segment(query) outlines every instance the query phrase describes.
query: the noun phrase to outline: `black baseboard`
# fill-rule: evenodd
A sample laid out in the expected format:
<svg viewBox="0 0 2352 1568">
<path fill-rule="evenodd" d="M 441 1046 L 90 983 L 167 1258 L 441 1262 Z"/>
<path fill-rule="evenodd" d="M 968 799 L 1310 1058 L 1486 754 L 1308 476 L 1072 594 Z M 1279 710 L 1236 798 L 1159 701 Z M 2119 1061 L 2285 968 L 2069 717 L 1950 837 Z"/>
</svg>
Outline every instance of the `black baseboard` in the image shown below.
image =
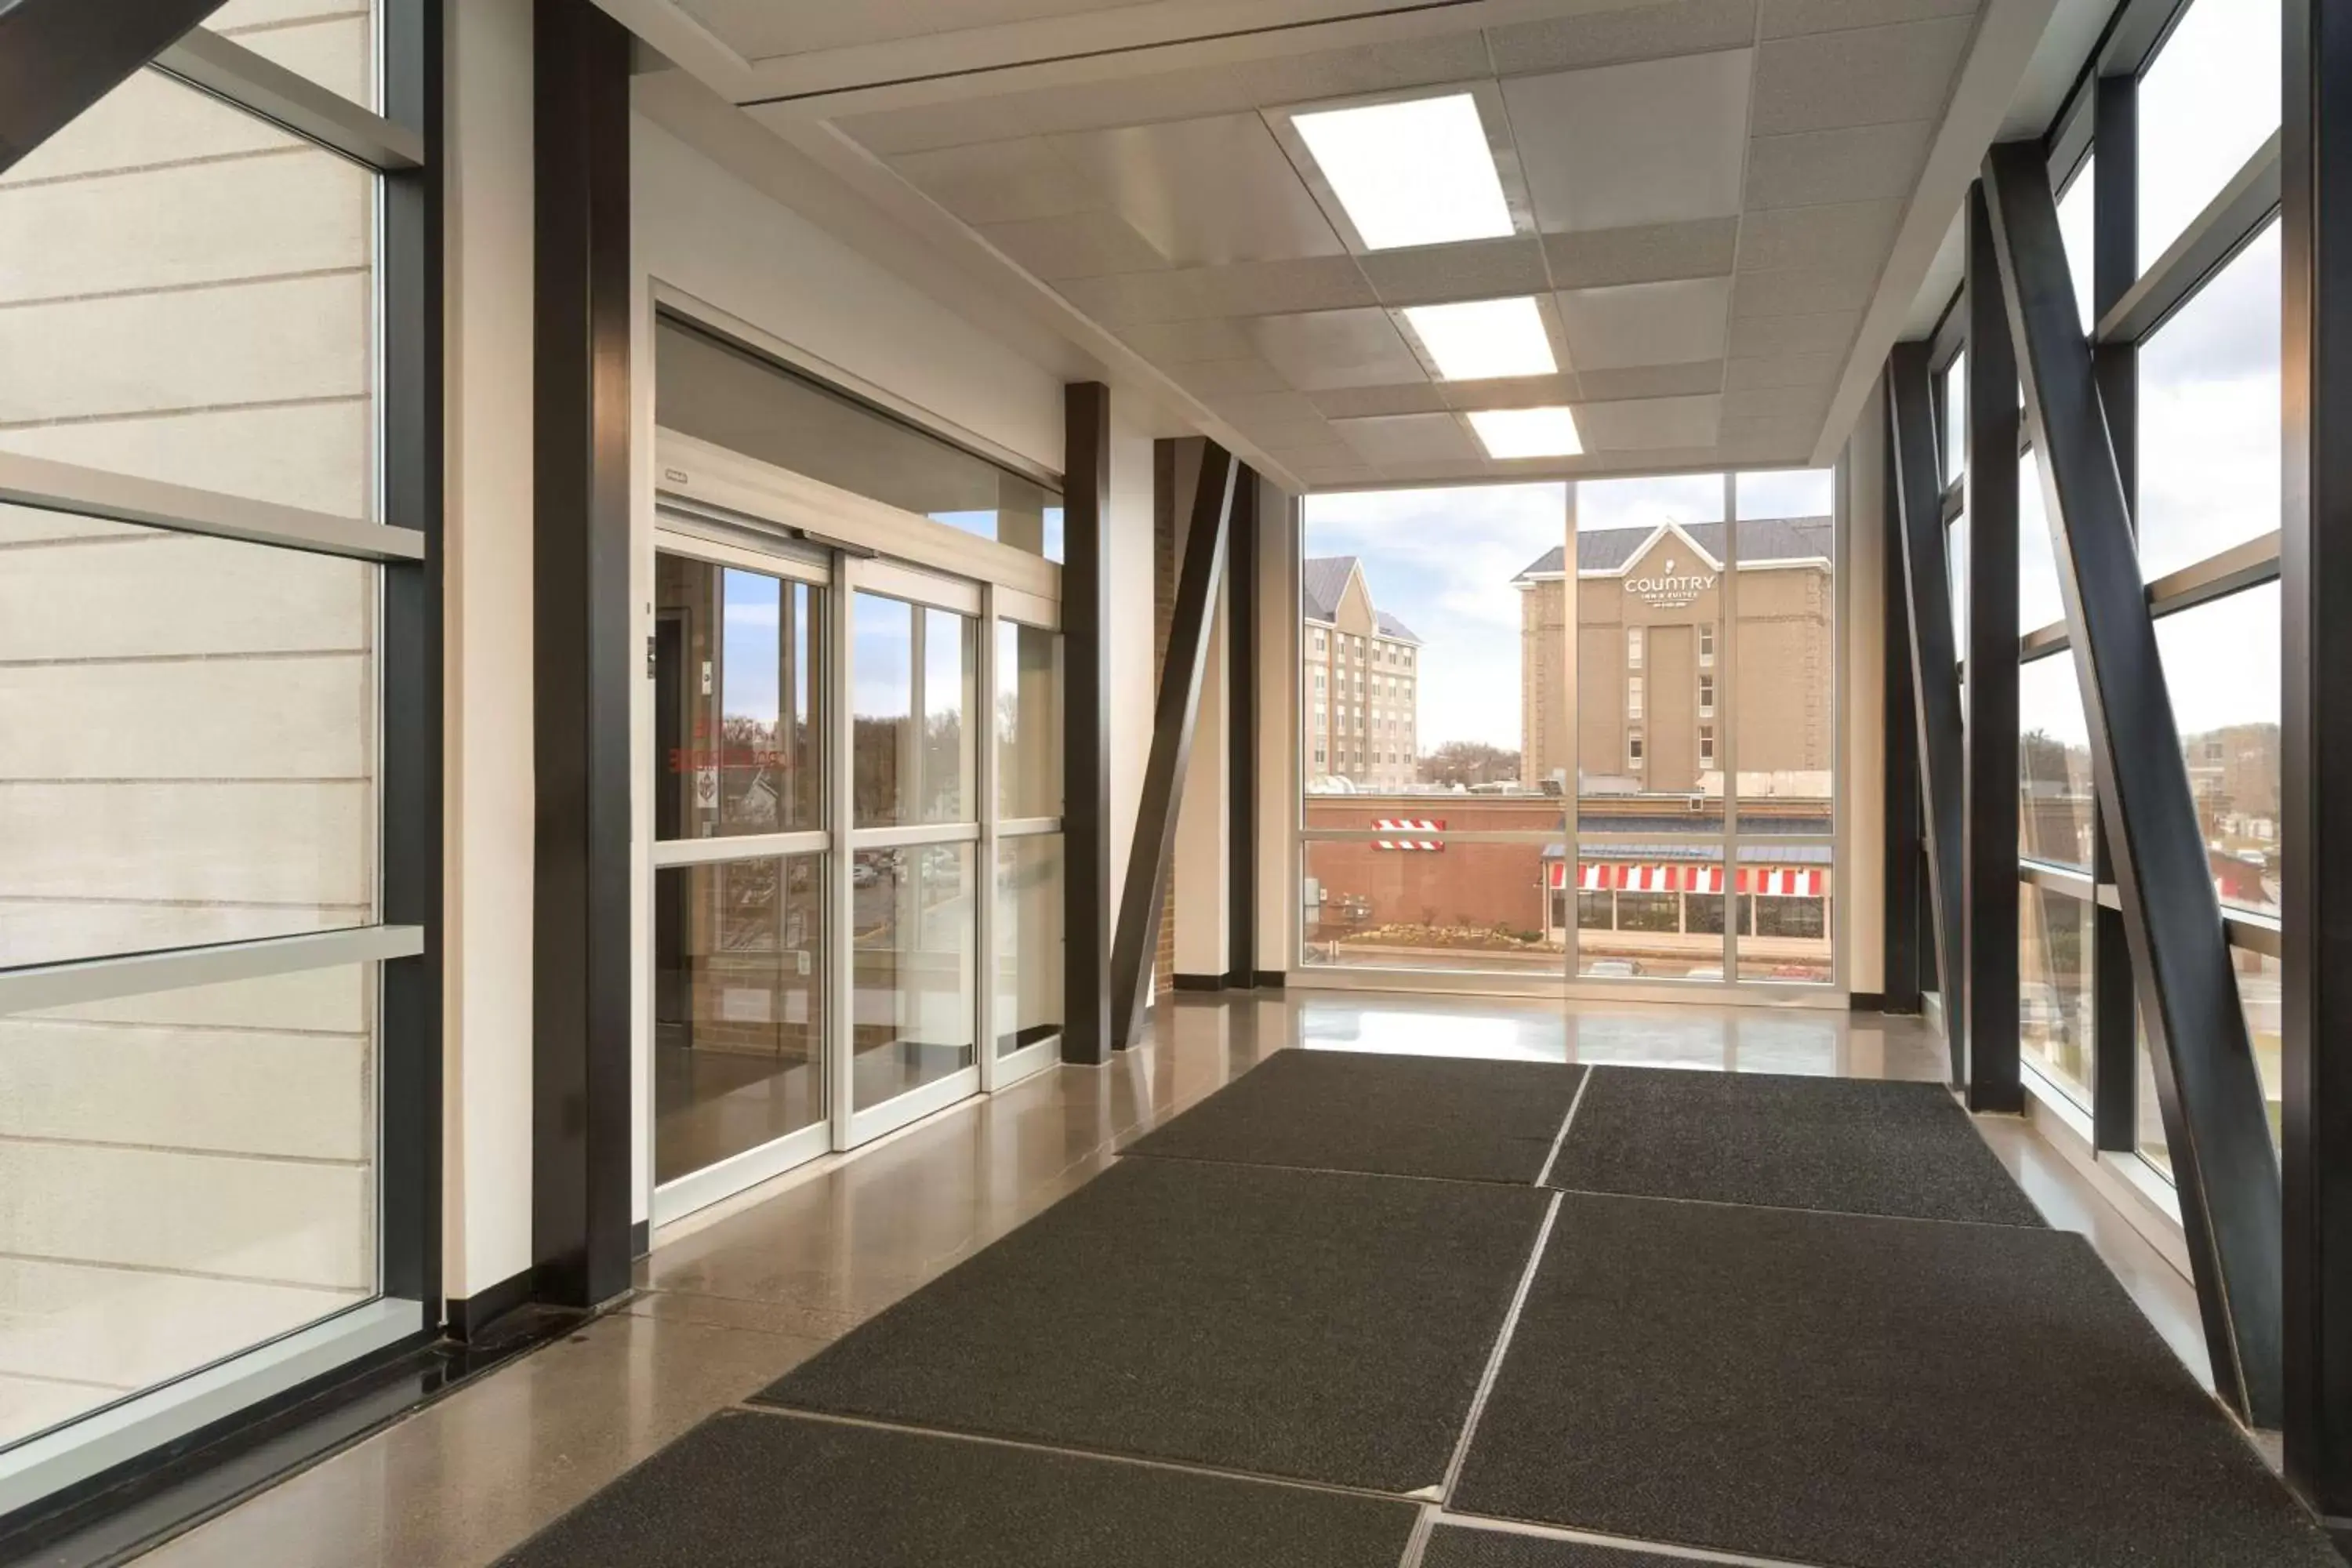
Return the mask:
<svg viewBox="0 0 2352 1568">
<path fill-rule="evenodd" d="M 444 1309 L 446 1331 L 451 1339 L 468 1345 L 480 1342 L 487 1328 L 531 1301 L 535 1270 L 529 1268 L 466 1297 L 448 1299 Z"/>
<path fill-rule="evenodd" d="M 1059 1023 L 1034 1024 L 997 1037 L 999 1053 L 1003 1056 L 1026 1048 L 1048 1038 L 1061 1036 L 1064 1031 Z"/>
<path fill-rule="evenodd" d="M 632 1226 L 630 1235 L 630 1249 L 633 1259 L 646 1257 L 650 1251 L 650 1219 L 637 1221 Z"/>
<path fill-rule="evenodd" d="M 1884 1012 L 1885 996 L 1883 993 L 1874 992 L 1855 992 L 1849 994 L 1849 1009 L 1857 1012 Z"/>
<path fill-rule="evenodd" d="M 1227 977 L 1223 974 L 1189 974 L 1179 973 L 1172 976 L 1172 988 L 1181 992 L 1220 992 L 1227 988 Z"/>
<path fill-rule="evenodd" d="M 1286 985 L 1286 971 L 1256 971 L 1255 977 L 1255 988 L 1279 990 L 1285 989 Z"/>
</svg>

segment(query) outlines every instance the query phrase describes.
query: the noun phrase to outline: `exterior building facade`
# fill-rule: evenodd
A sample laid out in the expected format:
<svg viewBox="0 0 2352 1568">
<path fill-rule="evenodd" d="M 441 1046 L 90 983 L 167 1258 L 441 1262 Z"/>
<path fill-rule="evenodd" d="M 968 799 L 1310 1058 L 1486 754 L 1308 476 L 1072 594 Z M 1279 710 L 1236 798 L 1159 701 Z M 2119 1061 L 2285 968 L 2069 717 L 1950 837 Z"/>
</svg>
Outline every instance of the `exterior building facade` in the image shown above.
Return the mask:
<svg viewBox="0 0 2352 1568">
<path fill-rule="evenodd" d="M 1548 552 L 1513 579 L 1522 595 L 1522 784 L 1531 789 L 1577 777 L 1579 796 L 1673 794 L 1722 796 L 1726 766 L 1737 765 L 1740 795 L 1827 799 L 1835 737 L 1832 521 L 1817 518 L 1742 520 L 1733 542 L 1724 522 L 1579 531 L 1574 660 L 1570 666 L 1564 549 Z M 1727 688 L 1735 640 L 1749 687 L 1741 692 L 1734 753 Z M 1725 595 L 1725 573 L 1736 544 L 1737 595 Z"/>
<path fill-rule="evenodd" d="M 1335 779 L 1369 790 L 1399 790 L 1418 780 L 1417 700 L 1422 642 L 1401 620 L 1377 608 L 1360 558 L 1350 555 L 1305 559 L 1301 569 L 1302 752 L 1309 788 L 1328 787 Z"/>
</svg>

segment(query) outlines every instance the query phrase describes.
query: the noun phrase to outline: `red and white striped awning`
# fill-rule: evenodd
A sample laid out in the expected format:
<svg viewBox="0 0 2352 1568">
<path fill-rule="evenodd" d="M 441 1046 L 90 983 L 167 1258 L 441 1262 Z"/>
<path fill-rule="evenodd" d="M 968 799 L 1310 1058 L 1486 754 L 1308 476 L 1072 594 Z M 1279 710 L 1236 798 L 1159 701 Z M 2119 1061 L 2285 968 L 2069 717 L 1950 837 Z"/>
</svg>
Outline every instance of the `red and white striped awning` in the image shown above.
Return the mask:
<svg viewBox="0 0 2352 1568">
<path fill-rule="evenodd" d="M 1718 895 L 1724 889 L 1724 869 L 1718 866 L 1658 865 L 1583 862 L 1576 869 L 1579 891 L 1677 892 Z M 1738 874 L 1738 889 L 1742 893 L 1786 897 L 1823 897 L 1827 891 L 1827 873 L 1818 868 L 1742 868 Z M 1566 864 L 1556 861 L 1549 868 L 1549 886 L 1556 890 L 1566 888 Z"/>
<path fill-rule="evenodd" d="M 1396 834 L 1433 834 L 1444 832 L 1444 823 L 1441 820 L 1415 819 L 1376 819 L 1373 825 L 1375 832 Z M 1442 850 L 1442 843 L 1431 838 L 1398 838 L 1376 840 L 1375 848 L 1384 850 L 1413 850 L 1433 852 Z"/>
</svg>

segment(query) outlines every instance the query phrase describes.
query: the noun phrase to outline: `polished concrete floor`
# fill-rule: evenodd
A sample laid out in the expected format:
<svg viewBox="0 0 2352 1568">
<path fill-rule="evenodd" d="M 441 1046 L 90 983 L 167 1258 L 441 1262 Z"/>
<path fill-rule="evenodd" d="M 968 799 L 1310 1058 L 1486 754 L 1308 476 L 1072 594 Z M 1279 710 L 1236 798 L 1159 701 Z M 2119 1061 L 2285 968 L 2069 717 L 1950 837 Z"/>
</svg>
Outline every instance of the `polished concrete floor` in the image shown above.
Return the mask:
<svg viewBox="0 0 2352 1568">
<path fill-rule="evenodd" d="M 712 1412 L 738 1400 L 1107 1168 L 1116 1145 L 1216 1089 L 1270 1051 L 1290 1045 L 1906 1079 L 1942 1078 L 1942 1047 L 1916 1021 L 1785 1009 L 1507 1002 L 1302 991 L 1266 1000 L 1181 999 L 1157 1011 L 1151 1038 L 1106 1068 L 1055 1068 L 992 1099 L 963 1105 L 849 1157 L 819 1163 L 667 1228 L 637 1272 L 638 1292 L 621 1310 L 469 1386 L 148 1554 L 151 1567 L 464 1568 L 487 1563 Z M 2206 1375 L 2189 1284 L 2064 1159 L 2020 1123 L 1985 1121 L 1988 1138 L 2053 1224 L 2085 1233 L 2193 1372 Z"/>
</svg>

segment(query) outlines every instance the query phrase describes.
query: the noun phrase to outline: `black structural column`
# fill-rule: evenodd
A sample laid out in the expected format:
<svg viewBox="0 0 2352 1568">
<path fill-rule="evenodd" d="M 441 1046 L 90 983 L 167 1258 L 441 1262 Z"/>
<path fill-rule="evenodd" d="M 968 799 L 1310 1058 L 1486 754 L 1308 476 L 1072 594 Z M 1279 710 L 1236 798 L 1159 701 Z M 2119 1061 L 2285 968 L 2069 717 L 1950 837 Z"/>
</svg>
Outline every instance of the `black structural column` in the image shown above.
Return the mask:
<svg viewBox="0 0 2352 1568">
<path fill-rule="evenodd" d="M 1889 403 L 1895 455 L 1893 480 L 1901 516 L 1900 536 L 1911 637 L 1914 734 L 1920 767 L 1928 891 L 1953 1083 L 1965 1082 L 1967 1056 L 1963 937 L 1962 742 L 1958 664 L 1926 343 L 1899 343 L 1890 358 Z"/>
<path fill-rule="evenodd" d="M 1231 511 L 1227 604 L 1226 698 L 1228 766 L 1227 986 L 1246 989 L 1256 985 L 1259 827 L 1258 694 L 1261 595 L 1260 524 L 1261 479 L 1244 467 L 1238 475 Z"/>
<path fill-rule="evenodd" d="M 2137 76 L 2122 74 L 2097 79 L 2093 103 L 2095 163 L 2094 315 L 2100 318 L 2128 292 L 2138 278 Z M 2093 1040 L 2098 1043 L 2134 1040 L 2137 1027 L 2128 938 L 2120 910 L 2100 901 L 2093 910 Z M 2127 514 L 2137 518 L 2137 344 L 2117 341 L 2095 349 L 2095 371 Z M 2094 1048 L 2094 1140 L 2100 1150 L 2128 1152 L 2138 1143 L 2137 1050 Z M 2098 886 L 2115 884 L 2114 860 L 2105 806 L 2095 805 L 2095 873 Z"/>
<path fill-rule="evenodd" d="M 1240 464 L 1215 442 L 1204 442 L 1181 565 L 1166 655 L 1154 712 L 1154 730 L 1120 903 L 1111 959 L 1111 1045 L 1122 1049 L 1131 1042 L 1150 1000 L 1150 961 L 1156 948 L 1177 831 L 1179 805 L 1189 763 L 1216 600 L 1229 547 L 1230 525 Z"/>
<path fill-rule="evenodd" d="M 2066 263 L 2043 153 L 2032 142 L 1995 146 L 1984 166 L 2005 299 L 2049 513 L 2056 521 L 2057 562 L 2100 797 L 2105 805 L 2140 1008 L 2152 1058 L 2217 1393 L 2252 1424 L 2274 1426 L 2281 1417 L 2281 1187 L 2263 1092 L 2238 996 L 2207 851 L 2193 805 L 2121 485 Z"/>
<path fill-rule="evenodd" d="M 0 5 L 0 174 L 9 168 L 217 10 L 223 0 L 16 0 Z"/>
<path fill-rule="evenodd" d="M 1064 686 L 1065 984 L 1062 1060 L 1099 1065 L 1112 1049 L 1110 965 L 1112 908 L 1109 755 L 1110 702 L 1104 639 L 1112 606 L 1105 552 L 1110 480 L 1110 394 L 1100 382 L 1066 386 L 1065 544 L 1061 605 L 1065 650 Z"/>
<path fill-rule="evenodd" d="M 534 688 L 537 818 L 534 931 L 534 1285 L 541 1300 L 590 1307 L 626 1290 L 630 1281 L 633 1131 L 631 1119 L 629 711 L 637 663 L 631 656 L 629 462 L 630 398 L 629 35 L 590 0 L 537 0 L 536 32 Z"/>
<path fill-rule="evenodd" d="M 1901 514 L 1890 421 L 1884 430 L 1884 631 L 1883 740 L 1884 749 L 1884 939 L 1883 1011 L 1911 1016 L 1921 1010 L 1920 791 L 1909 613 L 1904 563 Z"/>
<path fill-rule="evenodd" d="M 2014 1112 L 2023 1109 L 2019 1046 L 2018 733 L 2018 627 L 2019 421 L 2014 397 L 2016 380 L 1983 189 L 1980 182 L 1970 186 L 1966 208 L 1967 418 L 1968 621 L 1963 799 L 1964 972 L 1945 999 L 1963 1013 L 1966 1069 L 1962 1089 L 1972 1111 Z"/>
<path fill-rule="evenodd" d="M 2284 1464 L 2288 1479 L 2330 1524 L 2340 1545 L 2352 1540 L 2352 834 L 2343 803 L 2352 796 L 2352 18 L 2336 0 L 2287 0 L 2282 161 L 2284 266 L 2284 468 L 2282 536 L 2284 684 L 2284 1126 L 2285 1330 Z"/>
</svg>

